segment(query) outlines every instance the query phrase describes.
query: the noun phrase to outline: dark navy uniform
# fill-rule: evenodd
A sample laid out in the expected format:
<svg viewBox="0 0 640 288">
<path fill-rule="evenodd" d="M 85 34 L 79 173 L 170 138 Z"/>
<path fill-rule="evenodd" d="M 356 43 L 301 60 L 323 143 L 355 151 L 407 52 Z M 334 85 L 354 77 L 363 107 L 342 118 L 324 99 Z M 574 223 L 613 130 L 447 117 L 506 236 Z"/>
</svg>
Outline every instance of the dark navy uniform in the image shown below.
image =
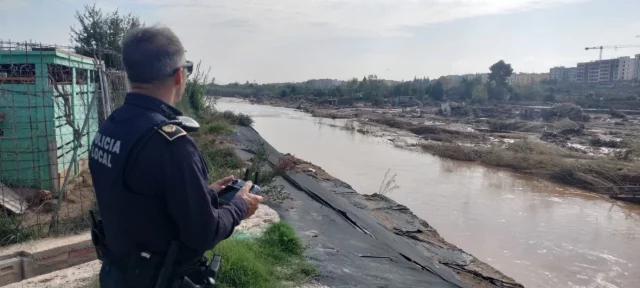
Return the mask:
<svg viewBox="0 0 640 288">
<path fill-rule="evenodd" d="M 89 167 L 93 180 L 100 215 L 103 221 L 109 255 L 103 266 L 102 275 L 123 272 L 122 261 L 137 248 L 147 251 L 164 253 L 173 239 L 182 242 L 179 259 L 185 261 L 198 257 L 224 239 L 230 236 L 234 229 L 247 214 L 247 203 L 238 196 L 229 204 L 219 208 L 217 194 L 209 188 L 207 167 L 204 158 L 191 137 L 178 125 L 167 123 L 182 114 L 179 110 L 154 97 L 135 93 L 128 93 L 123 105 L 112 113 L 101 126 L 91 145 Z"/>
</svg>

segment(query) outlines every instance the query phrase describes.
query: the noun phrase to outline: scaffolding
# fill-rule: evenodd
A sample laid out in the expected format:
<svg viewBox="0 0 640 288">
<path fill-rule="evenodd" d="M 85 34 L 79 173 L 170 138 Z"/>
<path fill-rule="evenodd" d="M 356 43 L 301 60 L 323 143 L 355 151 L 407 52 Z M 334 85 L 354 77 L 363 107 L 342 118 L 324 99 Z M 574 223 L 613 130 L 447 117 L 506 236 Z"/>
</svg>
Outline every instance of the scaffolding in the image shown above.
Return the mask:
<svg viewBox="0 0 640 288">
<path fill-rule="evenodd" d="M 17 242 L 26 237 L 37 237 L 54 233 L 67 233 L 88 227 L 87 212 L 95 206 L 95 198 L 90 177 L 87 171 L 90 144 L 101 122 L 117 107 L 121 104 L 128 89 L 119 54 L 108 50 L 100 49 L 83 50 L 81 56 L 76 48 L 28 43 L 0 42 L 0 183 L 0 245 Z M 105 67 L 106 56 L 115 67 Z"/>
</svg>

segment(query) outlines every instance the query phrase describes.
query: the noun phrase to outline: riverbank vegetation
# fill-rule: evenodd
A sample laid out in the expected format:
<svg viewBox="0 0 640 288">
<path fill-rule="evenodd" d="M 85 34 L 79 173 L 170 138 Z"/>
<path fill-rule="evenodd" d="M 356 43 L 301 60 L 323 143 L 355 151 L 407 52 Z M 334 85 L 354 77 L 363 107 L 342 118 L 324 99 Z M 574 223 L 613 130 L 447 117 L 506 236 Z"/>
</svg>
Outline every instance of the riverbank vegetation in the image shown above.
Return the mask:
<svg viewBox="0 0 640 288">
<path fill-rule="evenodd" d="M 640 164 L 636 162 L 623 162 L 601 157 L 591 156 L 561 149 L 551 144 L 526 140 L 503 144 L 495 144 L 488 146 L 463 145 L 450 143 L 439 143 L 427 142 L 418 145 L 421 149 L 434 155 L 449 159 L 474 162 L 497 167 L 507 168 L 517 172 L 550 180 L 560 183 L 592 191 L 611 194 L 621 193 L 640 184 Z"/>
<path fill-rule="evenodd" d="M 261 288 L 276 288 L 297 287 L 308 282 L 318 275 L 318 269 L 305 258 L 303 254 L 305 250 L 300 238 L 296 235 L 294 228 L 285 222 L 278 222 L 269 225 L 261 236 L 254 238 L 248 238 L 232 237 L 221 242 L 212 250 L 207 252 L 205 255 L 209 261 L 215 255 L 220 255 L 222 260 L 215 287 L 226 288 L 244 287 Z M 96 278 L 96 282 L 92 287 L 100 287 Z"/>
<path fill-rule="evenodd" d="M 263 235 L 256 239 L 247 239 L 233 238 L 223 241 L 214 249 L 206 254 L 209 259 L 215 254 L 221 255 L 223 263 L 218 279 L 219 287 L 245 287 L 268 288 L 293 287 L 309 282 L 318 272 L 317 268 L 308 262 L 303 255 L 304 249 L 302 243 L 291 226 L 283 222 L 279 222 L 270 225 L 266 230 Z"/>
<path fill-rule="evenodd" d="M 266 288 L 293 287 L 308 282 L 318 273 L 316 268 L 303 256 L 304 248 L 294 229 L 283 221 L 269 226 L 261 237 L 254 239 L 229 238 L 223 241 L 207 254 L 209 258 L 214 254 L 221 254 L 223 261 L 218 282 L 221 287 L 249 287 Z M 182 109 L 200 122 L 202 127 L 199 131 L 191 135 L 203 153 L 210 172 L 208 181 L 213 182 L 230 175 L 241 178 L 246 168 L 252 173 L 261 170 L 259 182 L 268 201 L 275 202 L 284 200 L 288 194 L 280 187 L 274 184 L 275 178 L 287 169 L 287 163 L 283 163 L 272 170 L 264 171 L 263 167 L 267 165 L 267 154 L 264 145 L 260 146 L 248 163 L 236 155 L 234 144 L 226 136 L 232 133 L 234 125 L 249 126 L 254 122 L 249 116 L 228 111 L 223 112 L 215 110 L 215 101 L 204 103 L 208 98 L 204 89 L 208 76 L 190 78 L 183 100 Z M 197 68 L 194 75 L 202 75 Z M 198 111 L 198 107 L 204 107 Z"/>
<path fill-rule="evenodd" d="M 629 85 L 612 87 L 598 87 L 577 83 L 561 82 L 546 79 L 541 73 L 531 76 L 515 74 L 510 64 L 500 60 L 490 67 L 486 73 L 448 76 L 444 76 L 434 79 L 416 77 L 412 80 L 395 81 L 382 79 L 375 75 L 356 77 L 345 81 L 330 79 L 315 79 L 294 83 L 275 83 L 261 84 L 248 82 L 244 83 L 217 84 L 212 81 L 207 85 L 208 94 L 229 97 L 251 98 L 258 102 L 264 101 L 268 102 L 279 101 L 290 103 L 305 102 L 320 105 L 350 106 L 359 103 L 381 107 L 388 106 L 410 107 L 417 105 L 437 105 L 442 101 L 464 102 L 471 105 L 503 104 L 520 105 L 545 105 L 556 103 L 571 102 L 585 108 L 621 110 L 640 109 L 640 86 Z"/>
</svg>

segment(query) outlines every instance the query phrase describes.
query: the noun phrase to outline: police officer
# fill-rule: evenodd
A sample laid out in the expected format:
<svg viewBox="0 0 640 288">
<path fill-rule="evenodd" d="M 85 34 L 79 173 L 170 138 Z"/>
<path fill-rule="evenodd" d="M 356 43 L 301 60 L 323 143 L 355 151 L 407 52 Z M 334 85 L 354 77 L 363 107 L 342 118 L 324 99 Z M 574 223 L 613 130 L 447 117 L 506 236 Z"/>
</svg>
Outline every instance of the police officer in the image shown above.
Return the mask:
<svg viewBox="0 0 640 288">
<path fill-rule="evenodd" d="M 231 176 L 220 180 L 211 185 L 208 184 L 208 168 L 202 155 L 193 140 L 175 120 L 182 113 L 173 105 L 180 100 L 185 89 L 187 78 L 193 69 L 193 64 L 186 61 L 184 48 L 177 36 L 168 28 L 154 26 L 132 30 L 123 41 L 122 56 L 132 91 L 126 95 L 123 105 L 112 113 L 101 126 L 91 145 L 89 167 L 93 180 L 99 212 L 103 223 L 107 251 L 100 274 L 101 288 L 123 287 L 132 254 L 142 250 L 157 253 L 164 253 L 172 241 L 179 241 L 181 245 L 178 260 L 185 263 L 202 255 L 222 240 L 230 236 L 237 225 L 243 220 L 253 215 L 263 199 L 259 196 L 248 193 L 251 183 L 247 184 L 228 205 L 219 206 L 217 192 L 233 180 Z"/>
</svg>

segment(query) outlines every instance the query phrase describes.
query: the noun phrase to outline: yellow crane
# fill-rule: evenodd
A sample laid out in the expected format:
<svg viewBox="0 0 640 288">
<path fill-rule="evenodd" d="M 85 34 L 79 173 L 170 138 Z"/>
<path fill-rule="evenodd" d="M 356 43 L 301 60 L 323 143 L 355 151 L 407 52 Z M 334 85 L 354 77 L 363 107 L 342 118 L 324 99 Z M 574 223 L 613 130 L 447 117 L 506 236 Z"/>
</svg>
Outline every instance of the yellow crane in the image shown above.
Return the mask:
<svg viewBox="0 0 640 288">
<path fill-rule="evenodd" d="M 610 49 L 629 48 L 640 48 L 640 45 L 611 45 L 607 46 L 603 46 L 591 47 L 586 47 L 585 50 L 599 49 L 600 51 L 599 56 L 599 60 L 602 60 L 602 57 L 603 49 Z"/>
</svg>

